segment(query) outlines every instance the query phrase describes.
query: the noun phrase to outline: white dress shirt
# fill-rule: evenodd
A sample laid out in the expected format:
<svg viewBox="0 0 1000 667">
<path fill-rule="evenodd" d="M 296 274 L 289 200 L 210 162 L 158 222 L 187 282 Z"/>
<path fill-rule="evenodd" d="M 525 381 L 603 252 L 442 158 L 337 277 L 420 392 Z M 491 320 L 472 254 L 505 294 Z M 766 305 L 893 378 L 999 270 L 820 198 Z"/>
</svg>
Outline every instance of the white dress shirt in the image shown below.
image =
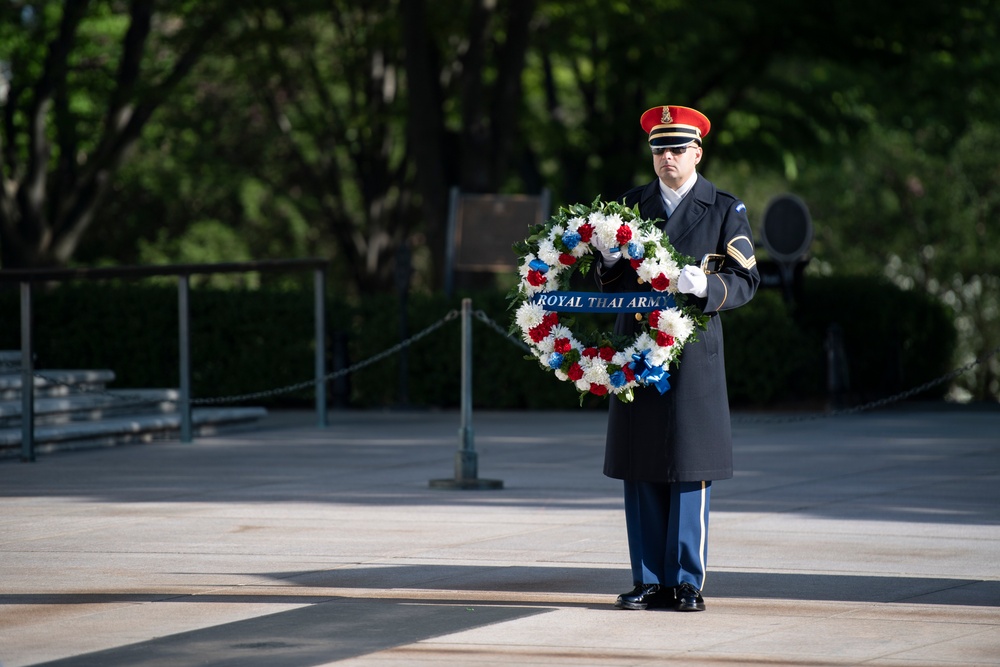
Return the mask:
<svg viewBox="0 0 1000 667">
<path fill-rule="evenodd" d="M 668 217 L 674 212 L 682 200 L 690 191 L 693 187 L 698 177 L 696 170 L 683 185 L 675 191 L 667 186 L 661 180 L 659 183 L 660 191 Z"/>
</svg>

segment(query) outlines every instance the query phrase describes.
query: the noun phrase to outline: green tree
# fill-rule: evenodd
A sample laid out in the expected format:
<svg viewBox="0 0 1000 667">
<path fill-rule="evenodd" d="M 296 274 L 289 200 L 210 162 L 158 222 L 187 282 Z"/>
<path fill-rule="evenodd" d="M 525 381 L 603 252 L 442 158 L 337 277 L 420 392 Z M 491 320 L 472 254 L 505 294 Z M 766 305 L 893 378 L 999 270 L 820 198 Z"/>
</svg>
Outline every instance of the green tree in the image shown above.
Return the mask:
<svg viewBox="0 0 1000 667">
<path fill-rule="evenodd" d="M 226 254 L 222 259 L 318 254 L 331 257 L 336 281 L 354 292 L 389 291 L 412 262 L 417 287 L 431 290 L 440 281 L 448 191 L 534 192 L 548 187 L 556 205 L 613 196 L 652 177 L 637 116 L 647 107 L 665 102 L 698 106 L 714 121 L 702 173 L 750 200 L 753 222 L 771 193 L 790 188 L 808 201 L 817 230 L 812 271 L 880 274 L 948 299 L 967 330 L 968 354 L 987 349 L 991 306 L 993 260 L 988 228 L 996 179 L 988 164 L 995 100 L 1000 98 L 1000 4 L 990 0 L 853 2 L 805 5 L 791 0 L 693 2 L 656 0 L 643 3 L 549 0 L 396 0 L 272 3 L 185 2 L 166 8 L 149 0 L 60 3 L 13 0 L 0 9 L 1 132 L 0 259 L 6 267 L 70 262 L 172 261 Z M 995 391 L 995 375 L 976 379 L 975 395 Z"/>
<path fill-rule="evenodd" d="M 424 4 L 384 0 L 380 2 L 300 2 L 293 9 L 260 5 L 245 8 L 233 53 L 207 57 L 148 131 L 147 157 L 138 159 L 119 201 L 108 207 L 108 218 L 121 220 L 139 206 L 163 221 L 156 226 L 134 221 L 125 233 L 141 237 L 146 248 L 189 234 L 196 221 L 223 220 L 242 232 L 253 255 L 260 257 L 305 253 L 330 256 L 337 282 L 353 293 L 390 290 L 397 280 L 396 257 L 412 255 L 420 285 L 429 288 L 440 282 L 449 189 L 454 186 L 467 191 L 497 191 L 509 169 L 506 164 L 515 153 L 521 67 L 533 2 Z M 121 225 L 107 224 L 87 252 L 125 251 Z M 152 191 L 167 201 L 156 209 L 146 203 Z M 176 253 L 191 244 L 173 244 Z"/>
<path fill-rule="evenodd" d="M 905 289 L 919 290 L 936 296 L 954 310 L 960 337 L 960 362 L 964 363 L 995 350 L 1000 343 L 1000 253 L 992 222 L 1000 213 L 1000 171 L 994 158 L 1000 147 L 1000 128 L 976 122 L 941 153 L 925 145 L 934 135 L 928 132 L 924 141 L 900 130 L 876 129 L 862 138 L 855 150 L 844 156 L 839 170 L 810 173 L 803 179 L 814 218 L 819 222 L 816 252 L 822 269 L 833 274 L 884 275 Z M 981 400 L 1000 395 L 1000 359 L 994 357 L 958 379 L 956 385 L 966 396 Z"/>
<path fill-rule="evenodd" d="M 139 140 L 145 125 L 220 33 L 228 7 L 219 3 L 184 3 L 171 12 L 157 12 L 153 0 L 134 0 L 126 8 L 119 2 L 78 0 L 71 2 L 8 2 L 0 12 L 0 62 L 5 65 L 6 90 L 0 139 L 0 262 L 5 268 L 56 265 L 68 262 L 113 186 L 115 175 Z"/>
<path fill-rule="evenodd" d="M 458 3 L 384 0 L 362 6 L 349 2 L 314 7 L 312 12 L 267 10 L 253 14 L 252 33 L 262 36 L 251 60 L 260 99 L 272 123 L 269 163 L 279 166 L 256 175 L 275 192 L 298 192 L 294 203 L 331 247 L 335 262 L 345 271 L 348 284 L 361 291 L 386 290 L 396 282 L 395 258 L 415 253 L 426 286 L 439 285 L 449 189 L 454 186 L 466 191 L 496 191 L 506 173 L 513 149 L 520 106 L 520 77 L 533 1 Z"/>
</svg>

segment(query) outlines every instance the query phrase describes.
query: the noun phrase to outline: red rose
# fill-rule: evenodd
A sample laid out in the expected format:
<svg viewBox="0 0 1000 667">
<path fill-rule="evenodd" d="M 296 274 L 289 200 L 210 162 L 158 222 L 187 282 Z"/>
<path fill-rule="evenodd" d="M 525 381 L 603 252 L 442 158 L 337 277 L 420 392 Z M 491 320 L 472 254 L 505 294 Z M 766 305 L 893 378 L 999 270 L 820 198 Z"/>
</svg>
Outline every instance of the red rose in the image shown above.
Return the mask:
<svg viewBox="0 0 1000 667">
<path fill-rule="evenodd" d="M 527 275 L 527 280 L 531 286 L 543 286 L 546 282 L 546 278 L 544 274 L 537 270 L 530 270 Z"/>
<path fill-rule="evenodd" d="M 560 263 L 567 266 L 572 265 L 577 261 L 575 257 L 567 253 L 561 253 L 559 259 Z"/>
<path fill-rule="evenodd" d="M 556 325 L 558 322 L 558 313 L 554 311 L 547 311 L 543 316 L 542 324 L 546 325 L 550 327 Z"/>
<path fill-rule="evenodd" d="M 635 270 L 637 270 L 643 261 L 640 259 L 634 259 L 634 258 L 630 260 L 631 267 Z"/>
<path fill-rule="evenodd" d="M 572 344 L 568 338 L 560 338 L 555 340 L 554 349 L 555 351 L 564 354 L 568 352 L 572 349 Z"/>
<path fill-rule="evenodd" d="M 656 343 L 660 346 L 672 346 L 675 340 L 673 336 L 661 331 L 657 333 L 656 339 Z"/>
<path fill-rule="evenodd" d="M 589 243 L 591 240 L 594 230 L 593 226 L 589 223 L 585 223 L 578 228 L 577 231 L 580 235 L 582 242 Z"/>
<path fill-rule="evenodd" d="M 619 245 L 625 244 L 632 239 L 632 233 L 630 228 L 626 225 L 621 225 L 618 229 L 616 233 L 616 239 Z"/>
<path fill-rule="evenodd" d="M 574 362 L 570 367 L 567 372 L 569 379 L 575 382 L 583 377 L 583 371 L 579 364 L 579 363 Z"/>
<path fill-rule="evenodd" d="M 635 374 L 631 367 L 625 364 L 621 369 L 627 381 L 631 382 L 635 381 Z"/>
<path fill-rule="evenodd" d="M 670 286 L 670 281 L 665 275 L 661 273 L 652 280 L 652 286 L 654 290 L 660 291 L 664 291 Z"/>
<path fill-rule="evenodd" d="M 590 388 L 590 393 L 600 396 L 606 395 L 608 391 L 606 387 L 595 383 L 591 383 Z"/>
<path fill-rule="evenodd" d="M 654 311 L 649 314 L 649 323 L 650 327 L 654 328 L 658 327 L 661 311 Z"/>
<path fill-rule="evenodd" d="M 582 356 L 588 358 L 593 358 L 598 356 L 598 352 L 596 348 L 592 347 L 587 347 L 582 351 Z"/>
<path fill-rule="evenodd" d="M 547 326 L 544 323 L 529 329 L 529 335 L 533 342 L 538 343 L 545 339 L 549 335 L 551 328 Z"/>
<path fill-rule="evenodd" d="M 599 355 L 604 362 L 609 362 L 613 358 L 615 351 L 614 349 L 610 347 L 604 346 L 599 349 Z"/>
</svg>

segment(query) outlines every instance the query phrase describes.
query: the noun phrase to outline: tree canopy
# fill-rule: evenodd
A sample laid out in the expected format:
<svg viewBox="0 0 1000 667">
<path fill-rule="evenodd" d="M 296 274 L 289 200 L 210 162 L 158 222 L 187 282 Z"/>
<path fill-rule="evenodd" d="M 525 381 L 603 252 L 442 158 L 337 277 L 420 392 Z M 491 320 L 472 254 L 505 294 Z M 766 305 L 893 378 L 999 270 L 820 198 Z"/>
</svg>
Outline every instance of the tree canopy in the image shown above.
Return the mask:
<svg viewBox="0 0 1000 667">
<path fill-rule="evenodd" d="M 0 262 L 3 268 L 321 255 L 331 257 L 337 283 L 348 293 L 391 289 L 399 279 L 398 259 L 412 265 L 413 288 L 433 290 L 441 283 L 449 191 L 514 193 L 550 190 L 555 205 L 612 197 L 653 177 L 637 117 L 649 106 L 666 103 L 699 107 L 713 120 L 702 171 L 718 184 L 745 197 L 754 223 L 771 196 L 792 189 L 809 204 L 817 231 L 812 271 L 884 274 L 906 286 L 935 293 L 955 308 L 972 356 L 1000 342 L 998 257 L 989 220 L 997 211 L 995 100 L 1000 99 L 1000 5 L 990 0 L 853 2 L 804 5 L 790 0 L 693 2 L 689 0 L 609 1 L 485 0 L 394 0 L 269 3 L 261 1 L 11 0 L 0 8 Z M 974 394 L 999 393 L 996 363 L 969 388 Z"/>
</svg>

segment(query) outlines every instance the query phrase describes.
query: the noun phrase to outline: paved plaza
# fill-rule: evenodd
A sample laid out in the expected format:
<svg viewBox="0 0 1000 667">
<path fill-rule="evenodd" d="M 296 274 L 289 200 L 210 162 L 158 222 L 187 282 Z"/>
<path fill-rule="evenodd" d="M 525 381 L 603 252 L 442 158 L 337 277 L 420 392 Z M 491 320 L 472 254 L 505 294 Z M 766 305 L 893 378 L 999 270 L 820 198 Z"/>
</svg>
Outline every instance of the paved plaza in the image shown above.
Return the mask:
<svg viewBox="0 0 1000 667">
<path fill-rule="evenodd" d="M 734 416 L 736 477 L 714 484 L 705 613 L 614 610 L 615 595 L 630 588 L 620 484 L 601 475 L 606 416 L 601 412 L 475 412 L 472 425 L 480 479 L 503 482 L 500 490 L 432 489 L 431 480 L 453 478 L 461 418 L 455 411 L 332 412 L 324 429 L 310 412 L 274 413 L 250 430 L 212 437 L 41 455 L 36 462 L 0 461 L 0 666 L 343 667 L 741 665 L 870 665 L 881 666 L 1000 665 L 1000 410 L 926 404 L 839 417 L 739 413 Z"/>
</svg>

